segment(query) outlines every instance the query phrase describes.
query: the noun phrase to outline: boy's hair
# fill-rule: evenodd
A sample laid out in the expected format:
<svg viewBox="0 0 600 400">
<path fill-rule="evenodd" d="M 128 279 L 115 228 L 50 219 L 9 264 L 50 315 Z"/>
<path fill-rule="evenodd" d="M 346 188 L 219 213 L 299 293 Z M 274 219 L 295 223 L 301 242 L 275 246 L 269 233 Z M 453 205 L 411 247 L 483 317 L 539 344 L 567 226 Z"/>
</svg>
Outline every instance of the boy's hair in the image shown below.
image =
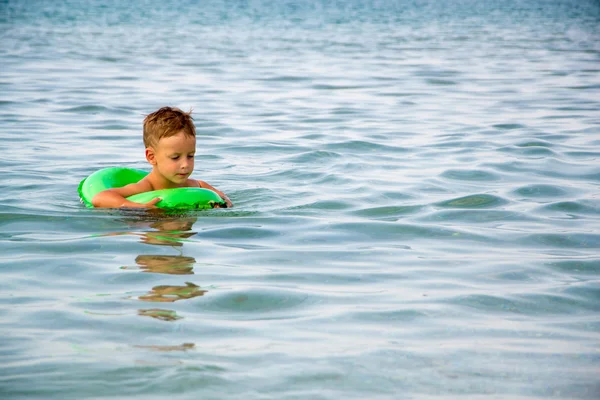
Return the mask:
<svg viewBox="0 0 600 400">
<path fill-rule="evenodd" d="M 191 116 L 191 112 L 183 112 L 181 109 L 173 107 L 163 107 L 158 110 L 146 116 L 143 122 L 143 140 L 146 148 L 156 145 L 161 138 L 174 136 L 182 130 L 186 135 L 195 137 L 196 133 L 194 124 Z"/>
</svg>

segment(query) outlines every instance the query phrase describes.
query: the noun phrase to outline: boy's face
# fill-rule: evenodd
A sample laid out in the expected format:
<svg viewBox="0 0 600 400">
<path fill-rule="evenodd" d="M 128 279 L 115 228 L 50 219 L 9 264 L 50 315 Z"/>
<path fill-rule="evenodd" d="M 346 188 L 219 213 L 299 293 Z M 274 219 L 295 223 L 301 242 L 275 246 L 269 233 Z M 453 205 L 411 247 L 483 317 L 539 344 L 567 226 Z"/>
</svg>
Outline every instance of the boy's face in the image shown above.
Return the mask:
<svg viewBox="0 0 600 400">
<path fill-rule="evenodd" d="M 155 146 L 146 148 L 146 157 L 148 161 L 157 171 L 161 175 L 166 179 L 174 184 L 181 185 L 185 184 L 192 173 L 194 169 L 194 158 L 196 146 L 196 141 L 195 137 L 189 136 L 182 131 L 173 136 L 160 139 Z"/>
</svg>

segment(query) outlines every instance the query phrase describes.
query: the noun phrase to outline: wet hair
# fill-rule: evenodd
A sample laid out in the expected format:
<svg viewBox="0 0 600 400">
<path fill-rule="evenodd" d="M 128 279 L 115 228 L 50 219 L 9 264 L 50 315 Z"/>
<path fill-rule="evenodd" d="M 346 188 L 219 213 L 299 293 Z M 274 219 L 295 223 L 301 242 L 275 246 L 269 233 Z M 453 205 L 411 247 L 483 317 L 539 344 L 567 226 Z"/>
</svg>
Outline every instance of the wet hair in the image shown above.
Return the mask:
<svg viewBox="0 0 600 400">
<path fill-rule="evenodd" d="M 191 111 L 185 112 L 178 108 L 172 107 L 163 107 L 158 110 L 146 116 L 143 122 L 143 139 L 145 147 L 155 146 L 160 139 L 173 136 L 182 131 L 188 136 L 196 137 L 195 127 L 191 115 Z"/>
</svg>

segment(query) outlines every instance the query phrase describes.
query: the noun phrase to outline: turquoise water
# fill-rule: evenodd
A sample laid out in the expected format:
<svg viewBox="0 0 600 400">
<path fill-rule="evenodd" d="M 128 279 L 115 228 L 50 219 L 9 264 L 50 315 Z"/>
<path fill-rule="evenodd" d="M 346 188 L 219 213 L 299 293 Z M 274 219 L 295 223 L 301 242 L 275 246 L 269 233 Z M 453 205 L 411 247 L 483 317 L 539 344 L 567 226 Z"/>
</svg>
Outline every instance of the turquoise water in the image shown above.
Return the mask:
<svg viewBox="0 0 600 400">
<path fill-rule="evenodd" d="M 600 392 L 600 7 L 597 1 L 516 0 L 280 1 L 130 1 L 0 1 L 0 397 L 20 399 L 138 398 L 143 399 L 359 399 L 598 399 Z M 110 166 L 146 168 L 141 137 L 142 116 L 166 104 L 193 110 L 199 137 L 195 175 L 228 193 L 236 208 L 175 215 L 85 209 L 75 191 L 80 180 L 99 168 Z"/>
</svg>

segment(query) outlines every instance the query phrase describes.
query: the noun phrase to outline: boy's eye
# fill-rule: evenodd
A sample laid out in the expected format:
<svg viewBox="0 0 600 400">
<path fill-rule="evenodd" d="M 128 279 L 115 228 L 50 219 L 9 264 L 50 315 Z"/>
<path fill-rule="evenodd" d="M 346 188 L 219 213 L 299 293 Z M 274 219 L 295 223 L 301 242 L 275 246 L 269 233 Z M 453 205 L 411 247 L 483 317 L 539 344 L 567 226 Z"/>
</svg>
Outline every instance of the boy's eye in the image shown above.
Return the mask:
<svg viewBox="0 0 600 400">
<path fill-rule="evenodd" d="M 193 153 L 192 155 L 188 155 L 188 158 L 194 158 L 195 156 Z"/>
<path fill-rule="evenodd" d="M 178 156 L 171 156 L 170 158 L 173 160 L 176 160 L 180 157 Z"/>
</svg>

